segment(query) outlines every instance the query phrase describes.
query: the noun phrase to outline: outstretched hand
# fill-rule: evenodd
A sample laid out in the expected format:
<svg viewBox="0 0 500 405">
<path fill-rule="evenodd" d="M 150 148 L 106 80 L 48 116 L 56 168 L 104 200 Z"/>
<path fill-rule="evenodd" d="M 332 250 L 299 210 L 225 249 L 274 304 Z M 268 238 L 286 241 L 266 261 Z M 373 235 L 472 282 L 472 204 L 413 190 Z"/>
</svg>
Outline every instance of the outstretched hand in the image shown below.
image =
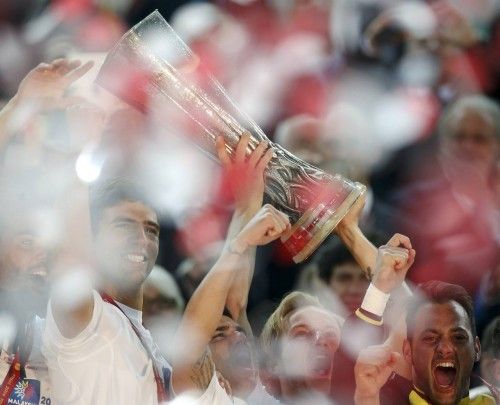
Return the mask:
<svg viewBox="0 0 500 405">
<path fill-rule="evenodd" d="M 247 150 L 250 139 L 250 134 L 246 131 L 241 137 L 235 150 L 233 160 L 229 155 L 223 137 L 219 137 L 216 144 L 218 156 L 224 170 L 225 184 L 229 189 L 230 194 L 234 197 L 236 209 L 243 210 L 250 210 L 252 214 L 258 210 L 261 206 L 263 201 L 264 185 L 264 170 L 271 159 L 273 155 L 273 151 L 269 146 L 267 141 L 260 142 L 256 148 L 247 156 Z"/>
<path fill-rule="evenodd" d="M 41 63 L 29 72 L 21 82 L 16 96 L 21 101 L 34 101 L 42 103 L 50 108 L 53 107 L 60 107 L 65 106 L 63 97 L 66 89 L 73 83 L 84 75 L 94 66 L 92 61 L 82 64 L 79 60 L 57 59 L 50 63 Z"/>
</svg>

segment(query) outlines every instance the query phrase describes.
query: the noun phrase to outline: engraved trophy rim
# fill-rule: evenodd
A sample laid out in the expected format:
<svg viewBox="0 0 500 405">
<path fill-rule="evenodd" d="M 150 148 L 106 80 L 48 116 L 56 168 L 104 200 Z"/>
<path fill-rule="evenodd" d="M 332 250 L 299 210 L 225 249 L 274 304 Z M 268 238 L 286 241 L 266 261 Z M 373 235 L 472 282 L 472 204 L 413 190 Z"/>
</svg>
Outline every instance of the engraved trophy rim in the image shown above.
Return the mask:
<svg viewBox="0 0 500 405">
<path fill-rule="evenodd" d="M 327 220 L 322 224 L 315 226 L 316 231 L 313 233 L 313 237 L 311 239 L 297 254 L 292 257 L 293 263 L 301 263 L 312 255 L 323 241 L 330 235 L 356 202 L 360 198 L 366 193 L 367 187 L 361 183 L 356 182 L 353 189 L 339 207 L 335 211 L 333 215 L 329 216 Z M 314 214 L 315 209 L 308 209 L 292 227 L 288 233 L 281 237 L 281 242 L 284 243 L 299 229 L 302 224 L 308 221 Z"/>
</svg>

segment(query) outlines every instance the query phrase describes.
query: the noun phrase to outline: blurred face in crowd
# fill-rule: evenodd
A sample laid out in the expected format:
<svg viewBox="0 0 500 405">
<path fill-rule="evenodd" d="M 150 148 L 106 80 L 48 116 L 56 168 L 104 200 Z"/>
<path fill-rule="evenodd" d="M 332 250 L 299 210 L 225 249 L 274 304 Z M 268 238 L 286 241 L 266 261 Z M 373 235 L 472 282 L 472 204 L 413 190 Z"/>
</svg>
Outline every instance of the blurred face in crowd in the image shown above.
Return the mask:
<svg viewBox="0 0 500 405">
<path fill-rule="evenodd" d="M 48 262 L 49 258 L 49 252 L 41 237 L 25 219 L 13 225 L 7 225 L 0 236 L 0 284 L 7 286 L 12 289 L 26 289 L 36 292 L 45 292 L 49 270 Z"/>
<path fill-rule="evenodd" d="M 177 315 L 180 311 L 175 298 L 166 296 L 157 288 L 152 285 L 145 285 L 143 292 L 143 317 L 144 321 L 149 318 L 157 317 L 161 317 L 165 318 Z"/>
<path fill-rule="evenodd" d="M 480 346 L 478 338 L 472 335 L 470 321 L 464 308 L 455 301 L 449 301 L 445 303 L 427 303 L 421 306 L 416 314 L 410 341 L 404 341 L 404 354 L 406 359 L 412 363 L 412 376 L 415 387 L 420 390 L 430 399 L 433 404 L 457 404 L 461 398 L 468 396 L 470 377 L 474 363 L 480 356 Z"/>
<path fill-rule="evenodd" d="M 159 246 L 159 226 L 156 213 L 149 207 L 140 202 L 124 201 L 104 209 L 95 240 L 96 258 L 101 272 L 120 289 L 131 290 L 138 289 L 151 271 L 157 258 Z"/>
<path fill-rule="evenodd" d="M 322 122 L 315 118 L 307 116 L 296 116 L 282 123 L 277 132 L 279 134 L 278 140 L 281 145 L 296 156 L 305 161 L 316 166 L 324 169 L 333 158 L 332 150 L 334 146 L 330 139 L 323 135 L 324 130 Z"/>
<path fill-rule="evenodd" d="M 336 265 L 329 282 L 329 286 L 340 299 L 347 310 L 351 313 L 361 306 L 362 301 L 369 284 L 369 282 L 360 266 L 353 262 L 348 262 Z"/>
<path fill-rule="evenodd" d="M 492 168 L 499 149 L 494 123 L 490 117 L 471 108 L 467 108 L 456 118 L 451 120 L 448 126 L 446 135 L 443 141 L 442 148 L 445 156 L 460 163 L 472 164 L 478 167 L 489 170 Z"/>
<path fill-rule="evenodd" d="M 338 348 L 340 340 L 340 326 L 332 314 L 321 308 L 308 306 L 294 311 L 289 319 L 289 326 L 282 342 L 280 364 L 279 368 L 281 391 L 284 398 L 289 398 L 295 396 L 303 391 L 308 392 L 315 392 L 329 395 L 331 382 L 334 355 Z"/>
<path fill-rule="evenodd" d="M 254 389 L 256 384 L 257 373 L 254 362 L 251 345 L 243 328 L 228 316 L 222 316 L 209 345 L 216 368 L 229 382 L 234 394 L 238 396 L 245 397 Z"/>
</svg>

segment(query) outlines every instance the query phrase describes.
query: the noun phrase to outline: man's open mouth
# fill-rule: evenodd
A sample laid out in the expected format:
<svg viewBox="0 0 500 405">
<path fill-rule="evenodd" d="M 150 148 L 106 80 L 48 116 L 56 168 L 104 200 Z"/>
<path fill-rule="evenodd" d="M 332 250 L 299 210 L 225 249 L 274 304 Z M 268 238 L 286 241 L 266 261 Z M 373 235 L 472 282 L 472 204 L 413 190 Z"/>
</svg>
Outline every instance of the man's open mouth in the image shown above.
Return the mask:
<svg viewBox="0 0 500 405">
<path fill-rule="evenodd" d="M 28 274 L 29 279 L 37 283 L 45 283 L 47 279 L 48 275 L 47 267 L 46 266 L 41 264 L 42 265 L 33 266 L 30 270 Z"/>
<path fill-rule="evenodd" d="M 232 356 L 232 361 L 234 365 L 240 368 L 249 368 L 247 369 L 253 368 L 252 363 L 252 357 L 251 352 L 249 348 L 245 346 L 240 346 L 235 349 Z"/>
<path fill-rule="evenodd" d="M 449 389 L 454 387 L 455 385 L 457 373 L 457 368 L 454 362 L 447 361 L 449 362 L 440 362 L 435 365 L 433 369 L 433 374 L 436 385 L 440 388 L 445 389 Z"/>
<path fill-rule="evenodd" d="M 330 353 L 324 352 L 326 353 L 319 354 L 312 359 L 313 363 L 312 372 L 314 377 L 321 378 L 325 378 L 330 376 L 333 362 L 332 363 L 333 357 Z"/>
</svg>

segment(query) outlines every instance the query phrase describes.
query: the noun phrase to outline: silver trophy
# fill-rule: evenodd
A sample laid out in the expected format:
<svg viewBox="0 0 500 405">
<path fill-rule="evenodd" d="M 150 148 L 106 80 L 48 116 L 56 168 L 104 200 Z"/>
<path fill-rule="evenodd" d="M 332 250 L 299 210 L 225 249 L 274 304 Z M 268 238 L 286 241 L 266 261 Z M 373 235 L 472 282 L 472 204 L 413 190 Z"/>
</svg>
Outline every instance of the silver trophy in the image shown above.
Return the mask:
<svg viewBox="0 0 500 405">
<path fill-rule="evenodd" d="M 164 117 L 166 125 L 190 136 L 195 143 L 213 159 L 217 160 L 215 144 L 217 137 L 224 136 L 228 153 L 232 155 L 242 134 L 247 131 L 251 134 L 247 154 L 251 153 L 261 141 L 266 140 L 275 153 L 265 172 L 266 193 L 278 208 L 290 216 L 292 229 L 280 239 L 297 264 L 311 255 L 320 244 L 332 231 L 366 189 L 364 185 L 346 179 L 339 175 L 330 175 L 296 157 L 276 143 L 270 142 L 259 126 L 238 108 L 229 97 L 224 89 L 208 72 L 203 63 L 178 36 L 157 10 L 126 32 L 109 53 L 96 79 L 97 83 L 126 102 L 146 113 L 153 108 L 158 116 Z"/>
</svg>

